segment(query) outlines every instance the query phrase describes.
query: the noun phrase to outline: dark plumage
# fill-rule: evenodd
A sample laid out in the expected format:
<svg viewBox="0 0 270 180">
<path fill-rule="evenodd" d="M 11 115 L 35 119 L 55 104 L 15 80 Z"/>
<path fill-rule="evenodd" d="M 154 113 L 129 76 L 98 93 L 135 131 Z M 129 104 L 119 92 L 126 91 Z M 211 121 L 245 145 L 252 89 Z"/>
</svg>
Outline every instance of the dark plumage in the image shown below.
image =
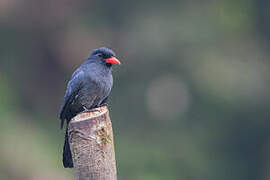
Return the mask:
<svg viewBox="0 0 270 180">
<path fill-rule="evenodd" d="M 72 168 L 73 166 L 72 157 L 69 144 L 67 130 L 68 124 L 71 119 L 79 113 L 85 110 L 89 110 L 96 107 L 103 105 L 106 101 L 108 97 L 111 90 L 113 84 L 112 71 L 112 64 L 121 64 L 115 57 L 115 53 L 111 50 L 103 47 L 103 48 L 94 49 L 85 61 L 73 74 L 67 86 L 66 92 L 64 97 L 64 101 L 60 110 L 61 128 L 63 128 L 64 123 L 66 119 L 67 124 L 66 129 L 65 142 L 63 152 L 63 163 L 64 167 Z"/>
</svg>

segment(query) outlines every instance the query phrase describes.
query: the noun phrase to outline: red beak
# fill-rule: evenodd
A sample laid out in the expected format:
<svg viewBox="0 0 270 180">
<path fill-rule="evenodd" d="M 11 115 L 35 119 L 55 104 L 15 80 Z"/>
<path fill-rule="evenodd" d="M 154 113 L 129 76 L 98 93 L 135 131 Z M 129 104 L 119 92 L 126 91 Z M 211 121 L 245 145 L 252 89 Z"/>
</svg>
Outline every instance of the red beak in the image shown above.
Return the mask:
<svg viewBox="0 0 270 180">
<path fill-rule="evenodd" d="M 121 64 L 119 60 L 116 58 L 112 56 L 104 60 L 108 63 L 113 64 Z"/>
</svg>

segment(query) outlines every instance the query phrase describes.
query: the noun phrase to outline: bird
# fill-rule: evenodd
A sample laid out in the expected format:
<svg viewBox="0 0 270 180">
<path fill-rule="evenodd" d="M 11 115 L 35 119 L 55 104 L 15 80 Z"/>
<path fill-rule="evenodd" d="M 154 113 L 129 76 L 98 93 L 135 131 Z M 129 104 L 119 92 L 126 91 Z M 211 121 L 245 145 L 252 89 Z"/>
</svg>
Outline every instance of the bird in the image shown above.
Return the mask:
<svg viewBox="0 0 270 180">
<path fill-rule="evenodd" d="M 122 63 L 116 58 L 116 54 L 110 49 L 105 47 L 101 47 L 93 50 L 85 61 L 75 70 L 70 79 L 67 86 L 62 105 L 60 109 L 61 129 L 63 129 L 64 124 L 66 121 L 66 127 L 65 140 L 63 150 L 63 157 L 62 161 L 65 168 L 73 168 L 72 154 L 71 153 L 68 136 L 68 125 L 71 119 L 81 112 L 87 111 L 91 111 L 91 109 L 105 105 L 107 105 L 107 100 L 113 85 L 112 69 L 112 65 L 118 65 Z"/>
</svg>

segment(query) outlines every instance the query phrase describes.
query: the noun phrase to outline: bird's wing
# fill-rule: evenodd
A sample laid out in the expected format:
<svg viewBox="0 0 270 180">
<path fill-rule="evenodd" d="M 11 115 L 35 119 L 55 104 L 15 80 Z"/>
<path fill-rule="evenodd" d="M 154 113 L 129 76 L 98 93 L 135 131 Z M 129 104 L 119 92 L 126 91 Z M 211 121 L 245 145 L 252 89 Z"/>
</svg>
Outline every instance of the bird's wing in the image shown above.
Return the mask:
<svg viewBox="0 0 270 180">
<path fill-rule="evenodd" d="M 76 96 L 81 87 L 82 79 L 84 75 L 84 72 L 81 70 L 79 70 L 74 72 L 67 86 L 66 92 L 64 97 L 64 101 L 62 105 L 60 110 L 61 128 L 63 128 L 64 122 L 68 117 L 67 117 L 69 113 L 69 108 Z"/>
</svg>

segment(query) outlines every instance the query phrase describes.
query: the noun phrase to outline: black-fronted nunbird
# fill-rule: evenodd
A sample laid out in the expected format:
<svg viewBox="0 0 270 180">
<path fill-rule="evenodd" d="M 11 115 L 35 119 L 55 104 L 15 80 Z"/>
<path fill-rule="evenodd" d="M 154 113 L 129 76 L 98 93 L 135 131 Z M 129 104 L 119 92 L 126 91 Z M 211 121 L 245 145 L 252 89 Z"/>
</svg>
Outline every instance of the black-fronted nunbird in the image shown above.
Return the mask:
<svg viewBox="0 0 270 180">
<path fill-rule="evenodd" d="M 63 151 L 63 163 L 64 167 L 68 168 L 72 168 L 73 166 L 72 156 L 69 144 L 68 135 L 68 124 L 71 119 L 79 113 L 84 111 L 88 111 L 94 108 L 101 106 L 105 104 L 110 92 L 113 85 L 112 68 L 112 64 L 120 64 L 120 61 L 116 57 L 115 53 L 110 49 L 104 47 L 93 50 L 85 61 L 72 75 L 71 79 L 69 80 L 64 98 L 64 101 L 61 107 L 60 114 L 61 124 L 61 128 L 63 128 L 64 122 L 67 122 L 66 128 L 65 141 Z"/>
</svg>

